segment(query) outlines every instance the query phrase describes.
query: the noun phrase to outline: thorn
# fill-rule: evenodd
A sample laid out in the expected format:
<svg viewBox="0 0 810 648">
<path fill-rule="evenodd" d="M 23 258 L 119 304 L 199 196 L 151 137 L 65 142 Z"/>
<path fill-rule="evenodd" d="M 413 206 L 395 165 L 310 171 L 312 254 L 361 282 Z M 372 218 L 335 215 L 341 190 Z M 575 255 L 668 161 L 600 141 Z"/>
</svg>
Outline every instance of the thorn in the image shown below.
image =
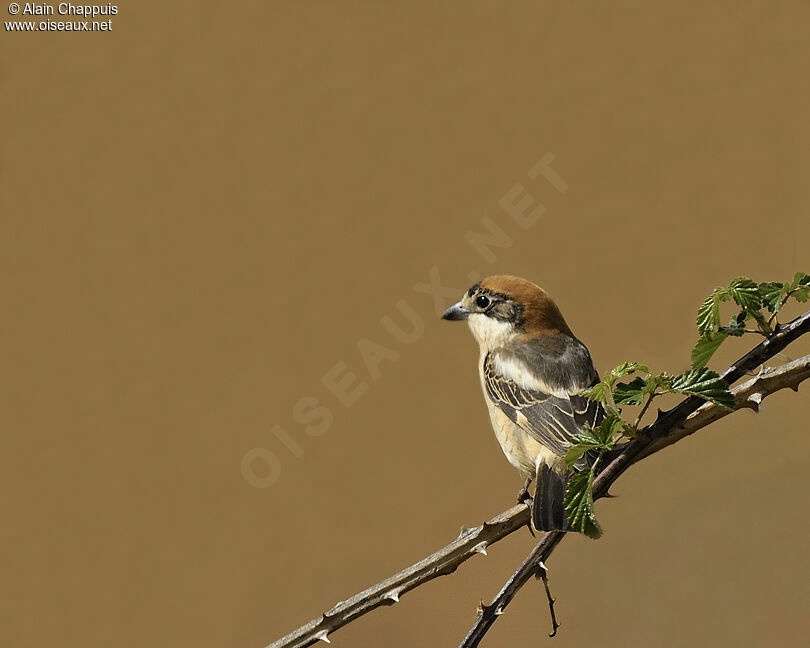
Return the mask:
<svg viewBox="0 0 810 648">
<path fill-rule="evenodd" d="M 487 555 L 487 551 L 486 549 L 487 545 L 486 541 L 484 541 L 473 547 L 472 550 L 475 552 L 480 553 L 486 556 Z"/>
<path fill-rule="evenodd" d="M 494 603 L 489 605 L 485 604 L 481 599 L 477 608 L 477 612 L 482 615 L 489 614 L 495 607 Z M 498 614 L 495 611 L 494 614 Z"/>
<path fill-rule="evenodd" d="M 457 539 L 459 539 L 470 533 L 473 529 L 471 528 L 463 527 L 462 525 L 459 535 Z"/>
<path fill-rule="evenodd" d="M 323 641 L 328 644 L 332 644 L 328 637 L 328 631 L 326 630 L 322 630 L 318 632 L 313 636 L 318 640 L 319 640 Z"/>
<path fill-rule="evenodd" d="M 746 371 L 745 374 L 746 375 L 759 378 L 765 371 L 765 367 L 764 365 L 760 365 L 758 369 L 754 369 Z"/>
<path fill-rule="evenodd" d="M 540 580 L 546 579 L 548 574 L 548 570 L 543 562 L 539 562 L 534 573 L 535 579 Z"/>
<path fill-rule="evenodd" d="M 396 590 L 392 590 L 392 591 L 385 594 L 384 598 L 393 601 L 394 603 L 399 602 L 399 592 Z"/>
</svg>

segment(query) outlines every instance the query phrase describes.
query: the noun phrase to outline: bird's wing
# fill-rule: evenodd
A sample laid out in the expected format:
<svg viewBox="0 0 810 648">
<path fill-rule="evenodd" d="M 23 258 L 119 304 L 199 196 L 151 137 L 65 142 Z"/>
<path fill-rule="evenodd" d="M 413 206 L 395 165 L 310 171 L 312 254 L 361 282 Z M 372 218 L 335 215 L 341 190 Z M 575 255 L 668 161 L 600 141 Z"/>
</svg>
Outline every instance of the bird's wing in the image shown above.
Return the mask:
<svg viewBox="0 0 810 648">
<path fill-rule="evenodd" d="M 573 443 L 574 437 L 580 433 L 585 425 L 597 426 L 604 417 L 602 405 L 580 394 L 549 393 L 524 388 L 511 379 L 498 372 L 491 358 L 488 355 L 484 362 L 484 380 L 487 395 L 510 419 L 535 439 L 560 456 L 564 455 Z M 588 461 L 583 457 L 583 465 Z"/>
</svg>

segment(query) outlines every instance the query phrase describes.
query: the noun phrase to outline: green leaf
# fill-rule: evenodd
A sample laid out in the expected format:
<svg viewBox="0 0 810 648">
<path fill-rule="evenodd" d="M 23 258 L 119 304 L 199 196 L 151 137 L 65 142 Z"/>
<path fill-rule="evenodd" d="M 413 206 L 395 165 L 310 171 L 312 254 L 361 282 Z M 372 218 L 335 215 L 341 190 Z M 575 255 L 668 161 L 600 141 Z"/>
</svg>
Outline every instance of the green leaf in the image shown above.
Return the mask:
<svg viewBox="0 0 810 648">
<path fill-rule="evenodd" d="M 788 289 L 790 291 L 795 290 L 800 287 L 810 287 L 810 275 L 802 272 L 796 272 L 792 281 Z"/>
<path fill-rule="evenodd" d="M 699 308 L 696 321 L 700 335 L 705 336 L 720 327 L 720 314 L 719 305 L 723 302 L 732 300 L 752 316 L 756 316 L 762 306 L 762 297 L 759 285 L 748 277 L 737 277 L 725 288 L 717 287 Z"/>
<path fill-rule="evenodd" d="M 810 275 L 798 271 L 794 276 L 793 280 L 789 286 L 788 290 L 796 300 L 803 303 L 808 301 L 808 297 L 810 294 Z"/>
<path fill-rule="evenodd" d="M 647 377 L 647 385 L 644 391 L 645 394 L 651 394 L 659 387 L 665 388 L 669 386 L 672 376 L 666 372 L 662 372 L 657 375 L 651 375 Z"/>
<path fill-rule="evenodd" d="M 749 313 L 744 310 L 737 315 L 731 318 L 729 325 L 726 327 L 720 327 L 718 332 L 731 336 L 739 337 L 743 335 L 745 331 L 745 323 Z"/>
<path fill-rule="evenodd" d="M 598 449 L 610 449 L 614 446 L 619 434 L 623 431 L 626 424 L 619 416 L 612 414 L 607 414 L 596 428 L 587 427 L 573 439 L 574 444 L 567 452 L 564 458 L 570 470 L 582 455 L 591 450 Z"/>
<path fill-rule="evenodd" d="M 569 469 L 573 468 L 577 461 L 587 452 L 594 449 L 600 448 L 601 444 L 597 440 L 592 437 L 586 437 L 586 435 L 578 435 L 575 439 L 576 444 L 570 447 L 564 458 Z"/>
<path fill-rule="evenodd" d="M 670 391 L 696 396 L 730 409 L 734 409 L 734 399 L 729 390 L 728 385 L 717 373 L 706 368 L 695 368 L 671 379 Z"/>
<path fill-rule="evenodd" d="M 700 338 L 692 351 L 691 356 L 692 364 L 693 368 L 698 369 L 706 366 L 713 355 L 728 335 L 724 333 L 708 333 Z"/>
<path fill-rule="evenodd" d="M 742 308 L 749 311 L 759 310 L 761 307 L 761 302 L 757 283 L 746 277 L 738 277 L 729 284 L 727 291 L 729 296 Z"/>
<path fill-rule="evenodd" d="M 614 397 L 616 404 L 635 405 L 639 405 L 642 403 L 647 385 L 647 381 L 639 376 L 629 383 L 620 383 L 615 386 L 614 393 Z"/>
<path fill-rule="evenodd" d="M 582 393 L 590 399 L 602 403 L 606 403 L 607 399 L 607 395 L 609 388 L 605 381 L 603 381 L 598 383 L 588 390 Z"/>
<path fill-rule="evenodd" d="M 592 400 L 603 403 L 607 402 L 608 393 L 612 392 L 613 386 L 619 378 L 638 371 L 649 372 L 648 367 L 644 365 L 634 362 L 626 362 L 612 369 L 603 380 L 584 392 L 585 395 Z"/>
<path fill-rule="evenodd" d="M 699 308 L 696 321 L 699 333 L 704 335 L 720 324 L 719 305 L 721 299 L 725 300 L 729 299 L 723 288 L 716 288 L 708 298 L 703 303 Z"/>
<path fill-rule="evenodd" d="M 614 445 L 617 439 L 617 435 L 622 433 L 626 425 L 623 419 L 619 416 L 615 414 L 607 414 L 603 419 L 599 426 L 591 430 L 592 436 L 606 449 L 611 449 Z"/>
<path fill-rule="evenodd" d="M 787 291 L 785 284 L 778 282 L 764 282 L 759 285 L 759 295 L 763 305 L 772 313 L 778 313 L 782 303 L 782 300 Z"/>
<path fill-rule="evenodd" d="M 606 380 L 611 387 L 614 384 L 616 380 L 625 376 L 639 371 L 648 373 L 649 371 L 648 366 L 634 362 L 625 362 L 612 370 Z"/>
<path fill-rule="evenodd" d="M 564 501 L 566 515 L 570 525 L 575 530 L 595 539 L 601 536 L 602 530 L 596 519 L 593 508 L 593 473 L 590 468 L 576 473 L 569 478 Z"/>
</svg>

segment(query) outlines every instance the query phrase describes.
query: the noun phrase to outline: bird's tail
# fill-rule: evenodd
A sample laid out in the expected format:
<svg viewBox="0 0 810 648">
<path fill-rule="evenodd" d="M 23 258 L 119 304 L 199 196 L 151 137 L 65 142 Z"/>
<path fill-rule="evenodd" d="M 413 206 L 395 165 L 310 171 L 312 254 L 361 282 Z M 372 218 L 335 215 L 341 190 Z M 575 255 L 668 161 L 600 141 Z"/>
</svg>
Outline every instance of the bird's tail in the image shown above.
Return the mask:
<svg viewBox="0 0 810 648">
<path fill-rule="evenodd" d="M 566 475 L 555 470 L 546 463 L 542 462 L 537 465 L 536 480 L 536 489 L 533 502 L 532 519 L 534 527 L 541 531 L 565 531 L 570 528 L 565 515 L 564 500 L 567 481 Z"/>
</svg>

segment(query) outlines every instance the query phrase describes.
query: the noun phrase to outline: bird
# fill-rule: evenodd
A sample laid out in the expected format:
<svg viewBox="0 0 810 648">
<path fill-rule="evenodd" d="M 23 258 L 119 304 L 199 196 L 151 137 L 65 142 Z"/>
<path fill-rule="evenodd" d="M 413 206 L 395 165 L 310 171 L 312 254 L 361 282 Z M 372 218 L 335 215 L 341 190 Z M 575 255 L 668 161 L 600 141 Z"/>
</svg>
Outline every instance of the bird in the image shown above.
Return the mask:
<svg viewBox="0 0 810 648">
<path fill-rule="evenodd" d="M 604 411 L 600 403 L 590 399 L 583 393 L 599 381 L 589 350 L 572 332 L 558 307 L 545 290 L 531 281 L 511 275 L 495 275 L 484 279 L 470 287 L 461 300 L 447 309 L 441 316 L 444 320 L 465 320 L 479 346 L 479 377 L 495 435 L 507 459 L 526 479 L 518 495 L 518 502 L 529 500 L 528 489 L 532 481 L 536 482 L 531 511 L 531 522 L 538 531 L 570 531 L 571 527 L 566 517 L 564 500 L 570 472 L 564 458 L 566 453 L 586 426 L 597 427 L 604 417 Z M 588 467 L 593 461 L 593 454 L 586 453 L 573 466 L 574 471 Z"/>
</svg>

